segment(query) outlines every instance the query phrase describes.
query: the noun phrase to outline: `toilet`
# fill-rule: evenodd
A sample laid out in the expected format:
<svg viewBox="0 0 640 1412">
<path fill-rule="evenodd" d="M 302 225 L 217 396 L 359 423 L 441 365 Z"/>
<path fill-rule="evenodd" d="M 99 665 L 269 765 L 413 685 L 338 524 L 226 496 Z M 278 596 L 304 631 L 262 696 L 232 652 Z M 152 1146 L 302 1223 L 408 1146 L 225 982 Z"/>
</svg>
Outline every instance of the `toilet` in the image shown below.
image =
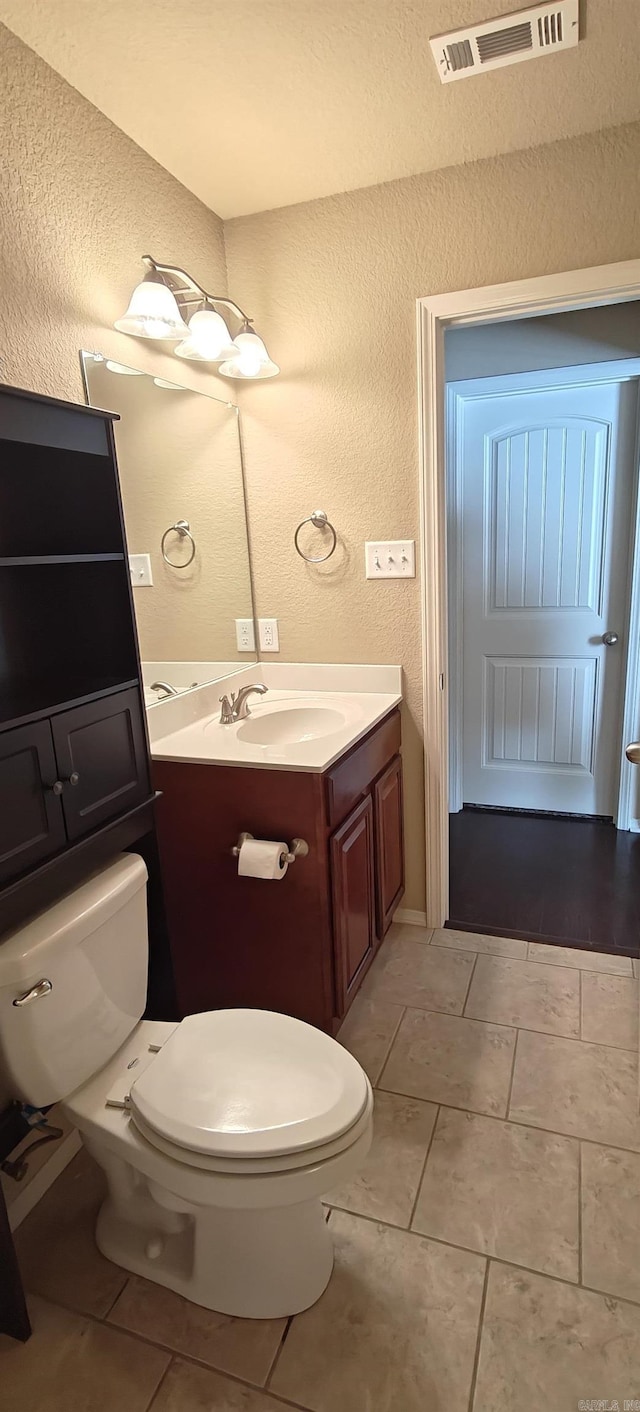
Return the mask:
<svg viewBox="0 0 640 1412">
<path fill-rule="evenodd" d="M 137 855 L 122 855 L 0 943 L 0 1065 L 17 1098 L 41 1108 L 59 1100 L 106 1177 L 107 1194 L 97 1219 L 96 1240 L 102 1253 L 116 1264 L 174 1290 L 195 1303 L 225 1314 L 251 1318 L 274 1318 L 298 1313 L 319 1299 L 332 1273 L 333 1246 L 320 1198 L 356 1173 L 371 1145 L 373 1099 L 370 1083 L 357 1061 L 328 1035 L 288 1015 L 246 1008 L 192 1014 L 179 1023 L 144 1020 L 148 959 L 145 864 Z"/>
</svg>

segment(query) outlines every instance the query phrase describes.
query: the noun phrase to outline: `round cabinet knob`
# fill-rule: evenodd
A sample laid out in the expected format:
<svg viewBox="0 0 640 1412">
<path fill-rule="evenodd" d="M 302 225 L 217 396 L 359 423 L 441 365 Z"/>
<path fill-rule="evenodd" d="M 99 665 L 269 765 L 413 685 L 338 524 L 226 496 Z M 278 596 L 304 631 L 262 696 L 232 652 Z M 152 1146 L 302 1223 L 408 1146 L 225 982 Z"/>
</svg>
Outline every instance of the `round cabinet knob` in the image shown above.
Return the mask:
<svg viewBox="0 0 640 1412">
<path fill-rule="evenodd" d="M 613 646 L 617 644 L 619 640 L 618 634 L 614 632 L 608 632 L 603 635 L 603 641 L 604 645 L 609 646 Z"/>
<path fill-rule="evenodd" d="M 77 771 L 73 771 L 68 778 L 68 783 L 73 787 L 77 786 L 79 782 L 80 777 Z"/>
<path fill-rule="evenodd" d="M 62 781 L 56 780 L 52 785 L 48 786 L 54 795 L 59 796 L 63 793 L 64 785 Z"/>
</svg>

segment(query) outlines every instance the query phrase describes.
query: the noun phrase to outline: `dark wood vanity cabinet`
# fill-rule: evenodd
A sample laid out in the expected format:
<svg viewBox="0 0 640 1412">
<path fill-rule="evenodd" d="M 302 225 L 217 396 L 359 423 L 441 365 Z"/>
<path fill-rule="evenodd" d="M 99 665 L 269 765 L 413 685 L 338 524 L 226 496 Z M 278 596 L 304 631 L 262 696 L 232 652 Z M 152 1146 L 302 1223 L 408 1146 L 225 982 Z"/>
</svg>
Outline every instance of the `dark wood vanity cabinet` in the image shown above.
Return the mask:
<svg viewBox="0 0 640 1412">
<path fill-rule="evenodd" d="M 402 798 L 399 710 L 394 710 L 324 774 L 183 762 L 153 762 L 154 783 L 161 794 L 158 804 L 158 833 L 174 969 L 181 1013 L 185 1014 L 218 1007 L 253 1006 L 289 1012 L 330 1032 L 336 1030 L 368 969 L 403 893 Z M 240 876 L 231 850 L 243 830 L 257 837 L 286 840 L 301 837 L 309 843 L 309 856 L 296 859 L 282 880 L 273 883 Z"/>
</svg>

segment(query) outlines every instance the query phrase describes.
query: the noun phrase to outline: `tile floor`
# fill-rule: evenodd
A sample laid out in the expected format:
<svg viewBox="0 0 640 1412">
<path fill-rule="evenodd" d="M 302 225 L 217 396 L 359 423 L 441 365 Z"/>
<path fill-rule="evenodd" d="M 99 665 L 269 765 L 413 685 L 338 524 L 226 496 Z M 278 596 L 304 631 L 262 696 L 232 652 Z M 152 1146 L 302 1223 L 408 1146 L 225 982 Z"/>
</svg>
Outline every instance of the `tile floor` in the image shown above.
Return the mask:
<svg viewBox="0 0 640 1412">
<path fill-rule="evenodd" d="M 361 1060 L 376 1088 L 375 1140 L 365 1168 L 328 1199 L 337 1260 L 330 1286 L 315 1307 L 290 1321 L 240 1321 L 207 1312 L 110 1264 L 97 1253 L 91 1233 L 102 1190 L 102 1176 L 85 1153 L 79 1154 L 16 1233 L 35 1335 L 25 1347 L 0 1338 L 0 1405 L 9 1412 L 28 1407 L 46 1412 L 278 1412 L 291 1407 L 311 1412 L 472 1412 L 577 1412 L 581 1401 L 640 1399 L 640 1125 L 637 1064 L 638 975 L 630 959 L 466 934 L 395 925 L 342 1027 L 341 1040 Z"/>
</svg>

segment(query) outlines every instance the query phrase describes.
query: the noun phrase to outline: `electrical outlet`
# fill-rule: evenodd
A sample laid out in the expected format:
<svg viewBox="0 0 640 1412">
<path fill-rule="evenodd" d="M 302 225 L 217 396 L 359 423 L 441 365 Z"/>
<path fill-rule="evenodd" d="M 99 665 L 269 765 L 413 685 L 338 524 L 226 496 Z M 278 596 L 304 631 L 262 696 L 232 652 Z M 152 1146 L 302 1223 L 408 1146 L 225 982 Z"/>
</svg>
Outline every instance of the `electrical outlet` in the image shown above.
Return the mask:
<svg viewBox="0 0 640 1412">
<path fill-rule="evenodd" d="M 255 652 L 255 635 L 254 620 L 251 618 L 235 619 L 236 639 L 236 644 L 238 652 Z"/>
<path fill-rule="evenodd" d="M 396 578 L 415 578 L 415 540 L 397 541 L 365 542 L 365 573 L 367 579 Z"/>
<path fill-rule="evenodd" d="M 264 652 L 279 652 L 279 644 L 278 621 L 276 618 L 261 618 L 258 620 L 259 632 L 259 642 L 260 650 Z"/>
<path fill-rule="evenodd" d="M 129 567 L 131 580 L 133 587 L 149 586 L 153 586 L 153 580 L 151 566 L 151 559 L 149 554 L 129 554 Z"/>
</svg>

